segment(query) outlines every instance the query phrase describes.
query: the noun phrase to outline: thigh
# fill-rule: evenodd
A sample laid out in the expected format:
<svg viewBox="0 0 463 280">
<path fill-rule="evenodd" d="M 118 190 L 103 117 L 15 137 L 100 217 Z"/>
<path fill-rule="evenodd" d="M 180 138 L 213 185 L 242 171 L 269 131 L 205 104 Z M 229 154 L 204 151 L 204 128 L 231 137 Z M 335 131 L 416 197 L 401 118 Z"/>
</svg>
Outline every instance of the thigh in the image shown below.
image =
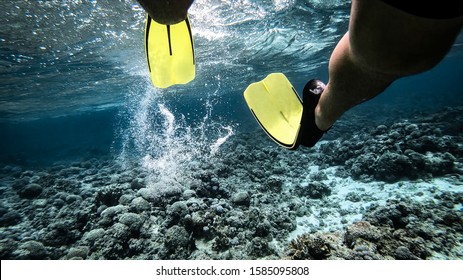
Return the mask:
<svg viewBox="0 0 463 280">
<path fill-rule="evenodd" d="M 453 44 L 461 29 L 463 17 L 448 19 L 431 19 L 416 16 L 398 9 L 379 0 L 353 0 L 349 30 L 349 34 L 352 56 L 355 61 L 372 70 L 400 76 L 408 75 L 428 70 L 437 64 L 447 53 Z"/>
</svg>

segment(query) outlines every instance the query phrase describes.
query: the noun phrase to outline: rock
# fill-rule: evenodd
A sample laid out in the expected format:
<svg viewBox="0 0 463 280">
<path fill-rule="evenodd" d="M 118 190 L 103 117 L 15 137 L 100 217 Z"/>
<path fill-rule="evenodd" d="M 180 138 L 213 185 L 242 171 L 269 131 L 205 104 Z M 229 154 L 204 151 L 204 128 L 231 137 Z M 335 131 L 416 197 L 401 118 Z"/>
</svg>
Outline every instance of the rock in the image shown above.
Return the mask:
<svg viewBox="0 0 463 280">
<path fill-rule="evenodd" d="M 132 211 L 140 213 L 144 211 L 147 211 L 151 209 L 151 207 L 150 203 L 143 198 L 141 197 L 137 197 L 133 199 L 130 204 L 129 207 Z"/>
<path fill-rule="evenodd" d="M 372 153 L 367 153 L 363 154 L 360 154 L 358 157 L 354 158 L 351 169 L 351 172 L 354 178 L 361 178 L 362 175 L 366 175 L 370 174 L 375 171 L 372 169 L 374 168 L 377 156 L 378 155 L 376 155 Z"/>
<path fill-rule="evenodd" d="M 374 225 L 385 225 L 390 226 L 397 229 L 400 228 L 404 228 L 409 222 L 409 217 L 410 210 L 405 203 L 398 203 L 395 201 L 388 201 L 388 203 L 386 206 L 380 207 L 369 213 L 366 216 L 370 222 Z"/>
<path fill-rule="evenodd" d="M 194 212 L 190 215 L 186 215 L 182 221 L 185 226 L 189 232 L 193 232 L 195 237 L 204 237 L 208 239 L 213 237 L 212 234 L 213 233 L 210 229 L 210 226 L 213 225 L 216 215 L 214 211 L 210 209 L 206 210 L 202 210 Z M 172 221 L 168 224 L 173 224 L 176 222 Z M 176 221 L 179 222 L 181 221 Z"/>
<path fill-rule="evenodd" d="M 142 188 L 138 190 L 137 194 L 143 198 L 144 200 L 148 201 L 152 201 L 155 195 L 151 189 L 147 188 Z"/>
<path fill-rule="evenodd" d="M 119 223 L 116 223 L 109 228 L 108 232 L 112 238 L 113 237 L 115 239 L 116 243 L 122 243 L 127 241 L 131 236 L 131 232 L 130 227 L 124 224 L 117 222 Z"/>
<path fill-rule="evenodd" d="M 419 131 L 419 129 L 418 125 L 414 124 L 407 124 L 405 127 L 405 131 L 408 133 L 412 133 L 416 131 Z"/>
<path fill-rule="evenodd" d="M 362 199 L 360 195 L 358 193 L 354 192 L 349 192 L 346 196 L 346 200 L 353 202 L 360 202 Z"/>
<path fill-rule="evenodd" d="M 35 199 L 32 204 L 33 206 L 39 208 L 43 208 L 47 206 L 48 204 L 48 200 L 46 199 Z"/>
<path fill-rule="evenodd" d="M 27 241 L 19 245 L 18 249 L 12 254 L 14 254 L 16 259 L 27 260 L 41 260 L 48 259 L 48 254 L 47 250 L 44 245 L 40 242 L 36 241 Z"/>
<path fill-rule="evenodd" d="M 426 163 L 426 156 L 415 151 L 408 149 L 404 151 L 404 155 L 408 157 L 415 169 L 420 170 L 424 170 Z"/>
<path fill-rule="evenodd" d="M 312 182 L 305 186 L 299 186 L 299 187 L 295 189 L 296 194 L 301 197 L 308 197 L 314 199 L 320 199 L 331 194 L 331 189 L 326 185 L 322 183 L 318 182 Z"/>
<path fill-rule="evenodd" d="M 211 204 L 211 209 L 213 209 L 214 210 L 216 214 L 221 215 L 219 214 L 224 214 L 227 210 L 227 208 L 224 208 L 222 205 L 216 204 L 212 205 Z"/>
<path fill-rule="evenodd" d="M 320 260 L 327 259 L 331 254 L 332 245 L 331 247 L 328 241 L 323 234 L 304 234 L 295 238 L 297 239 L 292 240 L 289 246 L 290 249 L 288 253 L 293 260 L 305 260 L 303 259 Z"/>
<path fill-rule="evenodd" d="M 272 176 L 265 180 L 265 181 L 263 185 L 265 191 L 270 191 L 278 193 L 280 193 L 282 189 L 283 183 L 280 177 L 274 176 Z"/>
<path fill-rule="evenodd" d="M 265 220 L 257 224 L 255 231 L 255 236 L 264 237 L 268 236 L 270 234 L 272 227 L 269 221 L 267 220 Z"/>
<path fill-rule="evenodd" d="M 69 204 L 76 202 L 78 202 L 78 203 L 82 201 L 82 197 L 78 195 L 75 195 L 71 194 L 66 197 L 66 202 Z"/>
<path fill-rule="evenodd" d="M 442 223 L 448 226 L 452 226 L 456 229 L 462 231 L 463 227 L 463 220 L 461 216 L 461 214 L 457 214 L 456 212 L 448 212 L 447 214 L 446 212 L 442 218 Z"/>
<path fill-rule="evenodd" d="M 177 201 L 168 207 L 166 212 L 171 218 L 176 219 L 180 219 L 184 217 L 185 215 L 189 214 L 189 210 L 187 204 L 183 201 Z"/>
<path fill-rule="evenodd" d="M 239 193 L 234 194 L 231 199 L 234 204 L 237 205 L 242 206 L 246 206 L 246 207 L 250 206 L 251 198 L 248 192 L 237 192 Z"/>
<path fill-rule="evenodd" d="M 383 135 L 387 133 L 388 131 L 388 130 L 387 126 L 383 125 L 379 125 L 373 133 L 373 135 Z"/>
<path fill-rule="evenodd" d="M 21 215 L 14 211 L 10 211 L 0 216 L 0 227 L 5 227 L 12 226 L 18 224 L 21 220 Z"/>
<path fill-rule="evenodd" d="M 380 231 L 376 227 L 365 221 L 360 221 L 346 227 L 345 240 L 347 246 L 352 248 L 355 244 L 359 242 L 359 238 L 367 241 L 376 242 L 380 239 L 382 235 Z"/>
<path fill-rule="evenodd" d="M 140 215 L 133 213 L 125 213 L 121 215 L 119 219 L 119 222 L 125 225 L 129 228 L 132 233 L 138 233 L 143 222 L 141 217 L 140 216 Z"/>
<path fill-rule="evenodd" d="M 2 260 L 13 259 L 15 258 L 13 254 L 13 252 L 17 249 L 17 245 L 19 242 L 10 238 L 3 238 L 5 239 L 0 239 L 0 259 Z"/>
<path fill-rule="evenodd" d="M 102 211 L 100 217 L 101 215 L 100 223 L 103 225 L 109 225 L 113 223 L 114 218 L 118 215 L 126 212 L 128 207 L 120 205 L 116 205 L 116 206 L 109 207 Z"/>
<path fill-rule="evenodd" d="M 405 178 L 410 178 L 411 175 L 415 174 L 413 164 L 407 156 L 401 154 L 390 152 L 386 152 L 380 156 L 376 164 L 375 173 L 376 177 L 387 182 L 394 182 L 400 179 Z"/>
<path fill-rule="evenodd" d="M 136 179 L 131 182 L 130 186 L 132 190 L 139 190 L 145 187 L 145 185 L 141 182 L 138 180 Z"/>
<path fill-rule="evenodd" d="M 163 183 L 159 182 L 154 184 L 148 188 L 142 188 L 136 193 L 144 199 L 148 201 L 154 206 L 158 206 L 158 207 L 167 205 L 171 202 L 177 201 L 181 196 L 183 192 L 182 187 L 176 183 L 172 183 L 172 186 L 167 186 L 168 183 Z"/>
<path fill-rule="evenodd" d="M 428 156 L 425 160 L 426 170 L 434 175 L 440 175 L 452 173 L 454 169 L 456 159 L 453 155 L 449 153 L 445 153 L 441 154 L 437 153 L 432 156 Z"/>
<path fill-rule="evenodd" d="M 363 240 L 359 240 L 354 246 L 351 255 L 348 255 L 348 259 L 359 260 L 381 260 L 385 258 L 376 253 L 376 245 L 373 243 Z"/>
<path fill-rule="evenodd" d="M 66 256 L 66 259 L 73 260 L 85 260 L 87 257 L 89 253 L 89 247 L 87 246 L 77 246 L 79 247 L 75 247 L 71 248 Z"/>
<path fill-rule="evenodd" d="M 59 198 L 56 198 L 58 199 L 54 199 L 52 202 L 52 205 L 59 209 L 65 205 L 66 204 L 65 201 Z"/>
<path fill-rule="evenodd" d="M 188 200 L 189 199 L 197 196 L 195 191 L 188 189 L 184 191 L 183 194 L 183 198 L 184 200 Z"/>
<path fill-rule="evenodd" d="M 124 205 L 129 205 L 134 198 L 134 196 L 129 194 L 123 194 L 119 199 L 119 204 Z"/>
<path fill-rule="evenodd" d="M 88 244 L 92 244 L 98 240 L 103 238 L 105 235 L 105 230 L 101 228 L 97 228 L 85 233 L 82 238 L 83 242 L 87 243 Z"/>
<path fill-rule="evenodd" d="M 268 242 L 264 238 L 258 237 L 254 237 L 248 246 L 249 254 L 253 256 L 260 257 L 271 255 L 273 252 L 269 246 Z"/>
<path fill-rule="evenodd" d="M 414 230 L 415 234 L 416 234 L 425 240 L 430 240 L 436 235 L 434 227 L 431 226 L 421 225 L 419 226 L 414 227 Z"/>
<path fill-rule="evenodd" d="M 164 242 L 169 251 L 175 251 L 181 248 L 187 248 L 190 242 L 188 232 L 183 227 L 176 225 L 175 225 L 168 229 L 167 230 L 165 236 L 165 240 Z"/>
<path fill-rule="evenodd" d="M 98 191 L 96 195 L 96 200 L 99 204 L 103 204 L 109 207 L 117 205 L 119 203 L 119 199 L 122 195 L 124 193 L 124 189 L 123 188 L 119 186 L 115 187 L 111 186 L 107 186 Z"/>
<path fill-rule="evenodd" d="M 403 246 L 400 246 L 396 249 L 395 254 L 395 259 L 400 260 L 419 260 L 419 258 L 412 253 L 407 247 Z"/>
<path fill-rule="evenodd" d="M 167 228 L 175 224 L 177 224 L 182 223 L 184 219 L 190 212 L 187 205 L 184 201 L 178 201 L 167 207 L 166 211 L 167 217 L 165 223 Z"/>
<path fill-rule="evenodd" d="M 227 250 L 230 246 L 230 240 L 228 236 L 225 233 L 221 232 L 217 232 L 212 242 L 212 249 L 217 252 L 223 251 Z"/>
<path fill-rule="evenodd" d="M 58 219 L 52 222 L 48 225 L 43 233 L 42 239 L 44 244 L 48 246 L 52 246 L 56 247 L 62 245 L 67 245 L 73 243 L 80 238 L 81 234 L 77 227 L 79 227 L 78 218 L 74 219 L 68 219 L 62 218 L 64 219 Z M 71 212 L 69 215 L 73 215 Z"/>
<path fill-rule="evenodd" d="M 31 183 L 22 188 L 17 191 L 18 194 L 21 198 L 32 199 L 37 197 L 42 193 L 43 189 L 39 184 Z"/>
<path fill-rule="evenodd" d="M 249 220 L 248 216 L 242 210 L 238 208 L 236 208 L 229 211 L 226 215 L 226 223 L 231 226 L 237 228 L 243 228 L 248 224 Z"/>
<path fill-rule="evenodd" d="M 429 151 L 433 152 L 437 150 L 436 148 L 438 147 L 437 142 L 435 137 L 431 135 L 424 135 L 417 139 L 409 142 L 411 149 L 421 153 L 424 153 Z"/>
</svg>

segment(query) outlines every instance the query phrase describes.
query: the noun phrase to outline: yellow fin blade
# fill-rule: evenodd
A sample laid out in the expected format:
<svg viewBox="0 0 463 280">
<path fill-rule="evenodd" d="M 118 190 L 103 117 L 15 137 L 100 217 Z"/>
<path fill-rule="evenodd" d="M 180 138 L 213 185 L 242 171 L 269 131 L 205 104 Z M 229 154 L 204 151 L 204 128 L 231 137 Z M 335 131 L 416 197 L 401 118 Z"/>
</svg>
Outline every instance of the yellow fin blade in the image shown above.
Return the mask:
<svg viewBox="0 0 463 280">
<path fill-rule="evenodd" d="M 247 104 L 257 121 L 263 129 L 275 142 L 288 149 L 293 149 L 297 148 L 297 139 L 299 132 L 303 107 L 301 99 L 285 75 L 281 73 L 272 73 L 261 81 L 252 84 L 248 86 L 244 93 L 244 97 Z"/>
<path fill-rule="evenodd" d="M 195 60 L 193 40 L 190 24 L 188 18 L 182 22 L 172 25 L 165 25 L 157 23 L 148 16 L 145 28 L 145 48 L 150 75 L 153 85 L 160 88 L 165 88 L 177 84 L 185 84 L 191 81 L 195 78 Z"/>
</svg>

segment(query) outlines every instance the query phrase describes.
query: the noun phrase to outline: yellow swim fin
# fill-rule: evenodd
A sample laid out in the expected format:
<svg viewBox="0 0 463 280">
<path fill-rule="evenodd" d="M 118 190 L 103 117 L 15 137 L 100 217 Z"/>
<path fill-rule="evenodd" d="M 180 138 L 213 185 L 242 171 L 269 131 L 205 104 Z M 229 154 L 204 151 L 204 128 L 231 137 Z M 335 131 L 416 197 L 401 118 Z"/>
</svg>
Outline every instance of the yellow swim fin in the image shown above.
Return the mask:
<svg viewBox="0 0 463 280">
<path fill-rule="evenodd" d="M 275 142 L 288 149 L 296 149 L 298 146 L 298 137 L 302 119 L 303 105 L 301 99 L 285 75 L 281 73 L 272 73 L 260 82 L 253 83 L 247 87 L 244 93 L 244 97 L 249 108 L 259 124 L 263 129 Z"/>
<path fill-rule="evenodd" d="M 154 86 L 161 88 L 165 88 L 177 84 L 185 84 L 191 81 L 195 78 L 195 58 L 193 40 L 190 24 L 188 18 L 182 22 L 172 25 L 164 25 L 156 22 L 148 16 L 145 27 L 145 49 L 151 80 Z"/>
</svg>

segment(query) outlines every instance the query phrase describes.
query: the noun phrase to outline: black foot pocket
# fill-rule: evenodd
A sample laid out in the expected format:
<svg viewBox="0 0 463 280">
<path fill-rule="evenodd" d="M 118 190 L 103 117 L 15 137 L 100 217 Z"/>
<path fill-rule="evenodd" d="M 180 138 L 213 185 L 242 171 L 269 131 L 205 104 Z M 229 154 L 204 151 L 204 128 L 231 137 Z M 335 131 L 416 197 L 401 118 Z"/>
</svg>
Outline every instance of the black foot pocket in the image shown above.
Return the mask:
<svg viewBox="0 0 463 280">
<path fill-rule="evenodd" d="M 325 88 L 325 84 L 321 81 L 316 79 L 311 79 L 306 85 L 303 90 L 303 111 L 301 121 L 301 126 L 300 131 L 298 137 L 298 144 L 308 147 L 313 147 L 319 140 L 328 130 L 324 131 L 318 128 L 315 123 L 315 109 L 319 101 L 321 95 Z"/>
</svg>

